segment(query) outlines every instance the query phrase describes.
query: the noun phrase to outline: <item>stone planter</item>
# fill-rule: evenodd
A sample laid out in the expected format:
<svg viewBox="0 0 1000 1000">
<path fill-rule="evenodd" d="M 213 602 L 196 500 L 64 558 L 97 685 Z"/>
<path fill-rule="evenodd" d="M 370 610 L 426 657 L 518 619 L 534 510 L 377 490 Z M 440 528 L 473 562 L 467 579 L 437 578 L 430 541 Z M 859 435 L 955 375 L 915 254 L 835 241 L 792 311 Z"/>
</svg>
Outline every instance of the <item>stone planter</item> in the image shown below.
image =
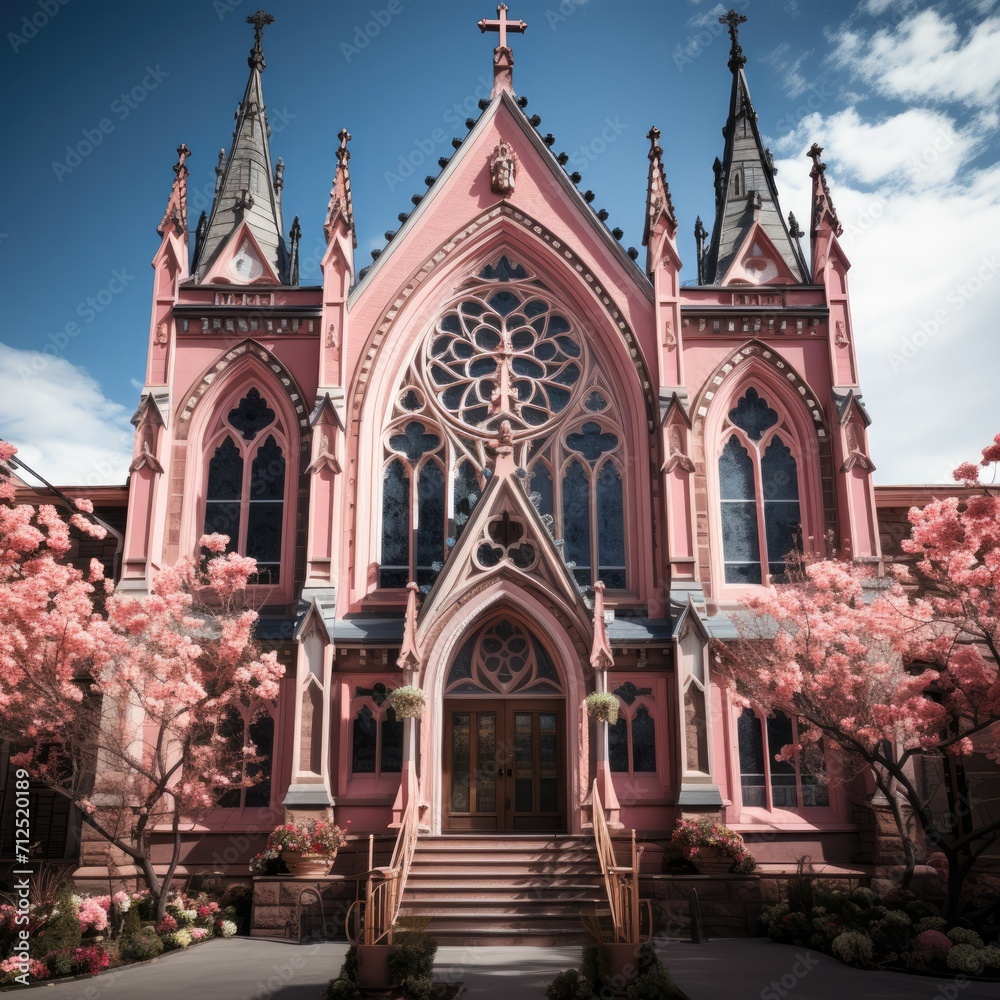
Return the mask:
<svg viewBox="0 0 1000 1000">
<path fill-rule="evenodd" d="M 364 989 L 388 989 L 393 985 L 390 980 L 388 961 L 394 945 L 357 945 L 358 973 L 358 982 Z"/>
<path fill-rule="evenodd" d="M 624 994 L 626 987 L 638 978 L 638 961 L 639 945 L 634 943 L 604 943 L 603 947 L 608 967 L 609 983 L 614 989 L 617 994 Z"/>
<path fill-rule="evenodd" d="M 320 877 L 328 875 L 336 856 L 336 851 L 331 855 L 310 853 L 286 849 L 280 854 L 292 876 Z"/>
</svg>

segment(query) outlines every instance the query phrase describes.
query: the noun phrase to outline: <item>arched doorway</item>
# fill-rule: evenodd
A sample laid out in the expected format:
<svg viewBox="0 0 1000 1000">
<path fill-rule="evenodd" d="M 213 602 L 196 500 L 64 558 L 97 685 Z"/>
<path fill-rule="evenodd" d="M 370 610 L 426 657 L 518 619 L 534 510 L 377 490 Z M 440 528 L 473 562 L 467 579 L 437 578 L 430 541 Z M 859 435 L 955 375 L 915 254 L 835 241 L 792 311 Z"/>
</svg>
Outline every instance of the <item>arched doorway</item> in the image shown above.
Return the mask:
<svg viewBox="0 0 1000 1000">
<path fill-rule="evenodd" d="M 566 697 L 560 676 L 546 648 L 530 630 L 515 619 L 504 616 L 483 625 L 463 643 L 448 669 L 443 691 L 442 790 L 442 831 L 459 832 L 508 833 L 563 832 L 567 830 Z"/>
</svg>

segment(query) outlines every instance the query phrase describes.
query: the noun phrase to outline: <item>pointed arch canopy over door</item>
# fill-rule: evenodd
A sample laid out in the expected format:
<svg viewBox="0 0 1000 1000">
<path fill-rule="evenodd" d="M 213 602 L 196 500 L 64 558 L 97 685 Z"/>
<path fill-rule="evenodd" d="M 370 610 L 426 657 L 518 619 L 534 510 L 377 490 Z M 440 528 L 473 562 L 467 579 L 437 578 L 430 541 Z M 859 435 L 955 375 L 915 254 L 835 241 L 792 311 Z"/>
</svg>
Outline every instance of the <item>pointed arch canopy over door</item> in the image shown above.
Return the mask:
<svg viewBox="0 0 1000 1000">
<path fill-rule="evenodd" d="M 452 664 L 445 685 L 445 717 L 443 826 L 448 829 L 475 832 L 558 832 L 566 830 L 565 718 L 563 692 L 558 672 L 544 648 L 528 630 L 506 617 L 483 626 L 463 644 Z"/>
</svg>

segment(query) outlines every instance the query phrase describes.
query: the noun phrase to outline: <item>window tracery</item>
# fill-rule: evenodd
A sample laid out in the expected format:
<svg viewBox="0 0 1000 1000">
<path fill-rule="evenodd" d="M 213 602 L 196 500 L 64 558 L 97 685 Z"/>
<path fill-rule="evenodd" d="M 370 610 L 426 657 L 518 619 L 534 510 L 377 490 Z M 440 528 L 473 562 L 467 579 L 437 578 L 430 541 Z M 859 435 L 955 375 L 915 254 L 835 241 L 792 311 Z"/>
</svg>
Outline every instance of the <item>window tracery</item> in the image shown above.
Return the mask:
<svg viewBox="0 0 1000 1000">
<path fill-rule="evenodd" d="M 219 808 L 235 809 L 248 808 L 268 808 L 271 803 L 271 774 L 275 725 L 271 706 L 258 701 L 243 712 L 230 706 L 222 716 L 217 727 L 217 735 L 227 744 L 230 754 L 235 758 L 243 757 L 244 748 L 252 745 L 256 750 L 257 762 L 244 764 L 243 769 L 245 778 L 254 783 L 246 787 L 231 787 L 222 792 L 216 803 Z"/>
<path fill-rule="evenodd" d="M 653 707 L 653 689 L 649 687 L 638 687 L 633 681 L 626 681 L 612 692 L 620 699 L 619 717 L 615 725 L 608 728 L 610 768 L 612 772 L 634 774 L 651 773 L 656 771 L 655 711 Z"/>
<path fill-rule="evenodd" d="M 561 694 L 561 682 L 550 657 L 544 648 L 532 634 L 511 620 L 501 619 L 485 626 L 464 643 L 453 661 L 445 685 L 445 696 L 458 695 Z"/>
<path fill-rule="evenodd" d="M 510 421 L 520 479 L 582 588 L 601 578 L 610 590 L 628 588 L 624 470 L 627 466 L 625 439 L 607 382 L 577 321 L 527 268 L 504 255 L 481 270 L 441 313 L 418 352 L 396 396 L 385 441 L 379 586 L 399 588 L 413 578 L 426 593 L 463 529 L 486 484 L 489 450 L 502 421 Z M 481 566 L 510 556 L 509 548 L 484 541 L 478 551 Z M 531 557 L 524 552 L 511 561 L 527 564 Z"/>
<path fill-rule="evenodd" d="M 370 774 L 378 778 L 383 774 L 399 774 L 402 769 L 403 739 L 403 721 L 397 719 L 394 710 L 387 701 L 391 689 L 379 681 L 370 688 L 356 687 L 352 708 L 353 720 L 351 734 L 351 767 L 353 775 Z"/>
</svg>

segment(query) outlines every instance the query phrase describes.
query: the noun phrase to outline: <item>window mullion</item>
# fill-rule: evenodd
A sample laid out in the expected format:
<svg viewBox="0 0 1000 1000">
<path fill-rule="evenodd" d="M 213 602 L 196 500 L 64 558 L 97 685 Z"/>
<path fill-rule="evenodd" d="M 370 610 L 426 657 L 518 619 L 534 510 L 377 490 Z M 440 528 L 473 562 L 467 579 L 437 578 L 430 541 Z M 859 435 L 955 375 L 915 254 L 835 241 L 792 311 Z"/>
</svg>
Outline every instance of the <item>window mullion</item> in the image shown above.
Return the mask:
<svg viewBox="0 0 1000 1000">
<path fill-rule="evenodd" d="M 761 580 L 764 585 L 770 584 L 768 553 L 767 548 L 766 525 L 761 462 L 761 450 L 755 446 L 750 449 L 754 471 L 754 489 L 756 513 L 758 526 L 759 552 L 761 563 Z"/>
<path fill-rule="evenodd" d="M 767 808 L 770 813 L 774 808 L 773 799 L 773 793 L 771 779 L 771 751 L 769 743 L 769 736 L 766 716 L 759 716 L 761 732 L 761 737 L 763 748 L 764 777 Z"/>
<path fill-rule="evenodd" d="M 240 554 L 246 554 L 250 516 L 250 495 L 253 473 L 253 451 L 247 447 L 243 453 L 244 462 L 243 479 L 241 490 L 240 507 L 240 536 L 236 550 Z"/>
</svg>

